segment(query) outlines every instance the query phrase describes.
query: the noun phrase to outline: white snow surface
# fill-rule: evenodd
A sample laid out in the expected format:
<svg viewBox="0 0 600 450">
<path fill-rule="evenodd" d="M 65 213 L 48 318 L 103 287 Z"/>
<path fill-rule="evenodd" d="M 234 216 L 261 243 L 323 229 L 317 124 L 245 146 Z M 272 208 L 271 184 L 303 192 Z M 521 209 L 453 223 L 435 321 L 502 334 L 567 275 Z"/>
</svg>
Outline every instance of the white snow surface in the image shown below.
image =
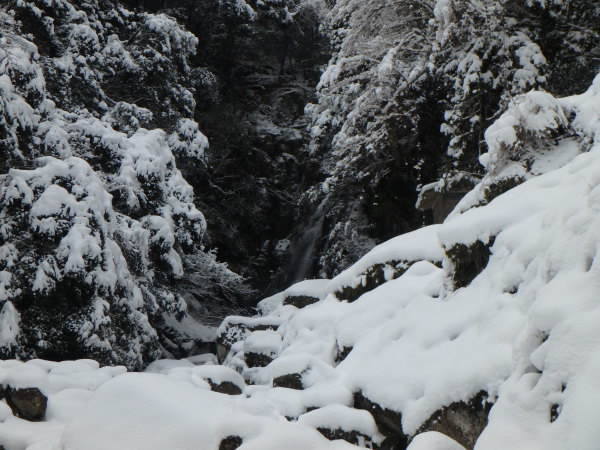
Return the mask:
<svg viewBox="0 0 600 450">
<path fill-rule="evenodd" d="M 441 433 L 432 431 L 423 433 L 416 436 L 407 449 L 408 450 L 465 450 L 464 447 L 455 441 Z"/>
<path fill-rule="evenodd" d="M 393 238 L 384 243 L 377 246 L 363 257 L 356 263 L 333 279 L 327 287 L 327 291 L 333 292 L 344 286 L 356 286 L 361 278 L 362 274 L 369 268 L 377 264 L 384 264 L 393 261 L 401 261 L 411 262 L 423 260 L 434 262 L 442 262 L 444 255 L 443 251 L 439 243 L 437 237 L 437 232 L 440 225 L 432 225 Z"/>
</svg>

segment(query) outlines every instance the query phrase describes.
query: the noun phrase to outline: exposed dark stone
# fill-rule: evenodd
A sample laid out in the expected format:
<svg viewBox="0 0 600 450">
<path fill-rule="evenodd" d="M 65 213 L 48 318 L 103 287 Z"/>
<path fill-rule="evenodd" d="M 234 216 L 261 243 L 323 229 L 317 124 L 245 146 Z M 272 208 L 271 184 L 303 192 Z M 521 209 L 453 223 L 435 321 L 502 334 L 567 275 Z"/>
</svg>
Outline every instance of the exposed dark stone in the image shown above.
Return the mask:
<svg viewBox="0 0 600 450">
<path fill-rule="evenodd" d="M 239 386 L 231 382 L 227 381 L 220 383 L 214 383 L 211 379 L 207 380 L 210 386 L 212 391 L 224 394 L 231 395 L 241 395 L 242 391 Z"/>
<path fill-rule="evenodd" d="M 303 390 L 304 388 L 302 381 L 302 375 L 297 373 L 291 373 L 293 374 L 288 374 L 277 377 L 273 379 L 273 387 L 281 387 L 299 390 Z"/>
<path fill-rule="evenodd" d="M 511 189 L 521 184 L 526 180 L 522 177 L 512 177 L 498 180 L 487 186 L 484 191 L 484 197 L 487 204 L 497 197 Z"/>
<path fill-rule="evenodd" d="M 233 435 L 227 437 L 222 440 L 219 446 L 219 450 L 234 450 L 241 446 L 243 442 L 242 438 L 238 436 Z"/>
<path fill-rule="evenodd" d="M 478 180 L 467 177 L 463 177 L 458 181 L 447 187 L 442 191 L 435 190 L 436 184 L 426 186 L 420 193 L 418 202 L 416 206 L 418 210 L 425 211 L 432 210 L 433 223 L 442 223 L 446 217 L 450 214 L 466 193 L 472 190 Z"/>
<path fill-rule="evenodd" d="M 315 303 L 319 301 L 319 299 L 315 297 L 309 296 L 299 295 L 301 296 L 289 296 L 284 299 L 283 305 L 291 305 L 296 307 L 300 309 Z"/>
<path fill-rule="evenodd" d="M 244 322 L 237 322 L 229 321 L 226 325 L 224 330 L 219 334 L 215 343 L 216 347 L 216 354 L 218 362 L 222 364 L 226 358 L 231 348 L 231 346 L 237 342 L 244 340 L 247 335 L 253 331 L 276 330 L 279 326 L 275 324 L 265 324 L 249 325 Z"/>
<path fill-rule="evenodd" d="M 5 395 L 7 403 L 15 416 L 30 421 L 40 421 L 44 419 L 47 405 L 47 398 L 39 389 L 35 388 L 14 389 L 8 386 L 5 391 Z"/>
<path fill-rule="evenodd" d="M 273 361 L 272 357 L 267 355 L 251 352 L 245 352 L 245 359 L 247 366 L 251 368 L 254 367 L 265 367 Z"/>
<path fill-rule="evenodd" d="M 490 249 L 493 245 L 495 238 L 491 237 L 488 244 L 478 240 L 473 244 L 467 245 L 460 243 L 454 245 L 444 251 L 454 265 L 454 269 L 452 275 L 453 286 L 456 289 L 469 285 L 474 278 L 485 268 L 488 262 L 490 254 Z"/>
<path fill-rule="evenodd" d="M 372 448 L 371 438 L 354 430 L 349 431 L 345 431 L 339 428 L 334 430 L 327 428 L 322 428 L 320 427 L 316 429 L 325 437 L 330 440 L 337 440 L 339 439 L 344 440 L 354 445 L 367 446 L 367 448 Z"/>
<path fill-rule="evenodd" d="M 353 347 L 351 346 L 344 346 L 340 349 L 338 346 L 338 351 L 335 358 L 335 364 L 339 363 L 345 359 L 353 349 Z"/>
<path fill-rule="evenodd" d="M 386 279 L 385 274 L 385 267 L 393 269 L 392 279 L 395 279 L 401 276 L 412 264 L 412 262 L 400 261 L 391 261 L 384 264 L 376 264 L 368 268 L 362 275 L 364 278 L 364 282 L 359 284 L 355 287 L 345 286 L 340 290 L 335 292 L 336 297 L 340 300 L 345 300 L 349 302 L 353 302 L 365 293 L 374 289 L 389 280 Z"/>
<path fill-rule="evenodd" d="M 403 431 L 401 423 L 402 419 L 401 413 L 385 408 L 365 397 L 361 391 L 354 393 L 354 408 L 361 409 L 368 411 L 373 417 L 380 432 L 388 438 L 385 448 L 402 450 L 406 448 L 408 442 L 408 438 Z"/>
<path fill-rule="evenodd" d="M 554 422 L 558 417 L 560 414 L 560 410 L 561 408 L 559 404 L 552 404 L 550 410 L 550 422 Z"/>
<path fill-rule="evenodd" d="M 429 431 L 436 431 L 446 435 L 453 439 L 462 445 L 467 449 L 473 449 L 477 440 L 488 422 L 488 417 L 492 404 L 487 401 L 487 393 L 481 392 L 467 403 L 463 402 L 455 402 L 439 410 L 430 417 L 419 429 L 415 435 Z"/>
</svg>

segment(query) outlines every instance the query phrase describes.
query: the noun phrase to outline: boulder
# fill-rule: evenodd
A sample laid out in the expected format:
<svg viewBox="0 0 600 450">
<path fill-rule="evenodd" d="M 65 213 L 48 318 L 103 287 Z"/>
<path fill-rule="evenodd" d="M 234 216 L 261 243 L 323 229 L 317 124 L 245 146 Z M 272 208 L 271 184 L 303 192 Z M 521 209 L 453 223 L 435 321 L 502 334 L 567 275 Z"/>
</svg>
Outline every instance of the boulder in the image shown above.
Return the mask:
<svg viewBox="0 0 600 450">
<path fill-rule="evenodd" d="M 366 410 L 372 415 L 379 430 L 386 438 L 382 443 L 381 448 L 392 449 L 405 449 L 408 442 L 408 437 L 404 432 L 402 428 L 402 417 L 401 413 L 383 407 L 377 403 L 372 401 L 368 398 L 360 391 L 354 393 L 354 408 Z"/>
<path fill-rule="evenodd" d="M 488 242 L 483 242 L 479 240 L 469 245 L 461 243 L 456 243 L 445 250 L 446 255 L 453 265 L 453 268 L 451 276 L 454 289 L 468 286 L 475 277 L 484 270 L 488 262 L 490 255 L 490 250 L 494 243 L 495 237 L 491 237 Z"/>
<path fill-rule="evenodd" d="M 253 352 L 244 352 L 244 358 L 246 363 L 249 368 L 260 367 L 265 367 L 273 361 L 273 357 L 265 354 Z"/>
<path fill-rule="evenodd" d="M 339 300 L 351 302 L 356 300 L 361 296 L 386 282 L 399 277 L 411 266 L 413 262 L 403 261 L 388 261 L 390 262 L 376 264 L 370 267 L 358 277 L 362 280 L 357 284 L 353 286 L 344 286 L 334 293 Z"/>
<path fill-rule="evenodd" d="M 332 404 L 307 413 L 299 417 L 298 421 L 303 424 L 313 427 L 329 440 L 344 440 L 354 445 L 364 448 L 379 448 L 378 445 L 384 440 L 384 436 L 378 431 L 377 425 L 371 415 L 368 411 L 353 408 L 339 404 Z"/>
<path fill-rule="evenodd" d="M 294 295 L 292 296 L 288 296 L 283 300 L 283 305 L 291 305 L 296 307 L 300 309 L 315 303 L 319 301 L 319 298 L 305 295 Z"/>
<path fill-rule="evenodd" d="M 207 381 L 210 386 L 212 391 L 224 394 L 231 395 L 238 395 L 242 394 L 242 389 L 234 383 L 228 381 L 224 381 L 220 383 L 215 383 L 209 379 Z"/>
<path fill-rule="evenodd" d="M 222 364 L 225 360 L 233 344 L 242 341 L 251 333 L 255 331 L 276 330 L 280 323 L 264 323 L 263 318 L 257 318 L 238 316 L 231 316 L 226 318 L 217 333 L 217 338 L 215 344 L 216 355 L 219 363 Z"/>
<path fill-rule="evenodd" d="M 280 376 L 273 379 L 273 387 L 282 387 L 286 388 L 299 390 L 303 390 L 304 388 L 302 380 L 302 375 L 298 373 L 293 373 Z"/>
<path fill-rule="evenodd" d="M 242 438 L 238 436 L 233 435 L 227 437 L 222 440 L 219 446 L 219 450 L 234 450 L 241 446 L 243 442 Z"/>
<path fill-rule="evenodd" d="M 488 417 L 492 404 L 487 401 L 487 394 L 483 391 L 467 402 L 455 402 L 436 411 L 419 429 L 416 434 L 431 431 L 435 431 L 443 434 L 451 438 L 462 445 L 469 450 L 473 449 L 477 440 L 488 422 Z"/>
<path fill-rule="evenodd" d="M 37 388 L 24 388 L 16 389 L 9 386 L 4 390 L 4 394 L 7 403 L 15 416 L 30 421 L 40 421 L 44 419 L 47 406 L 47 397 Z"/>
</svg>

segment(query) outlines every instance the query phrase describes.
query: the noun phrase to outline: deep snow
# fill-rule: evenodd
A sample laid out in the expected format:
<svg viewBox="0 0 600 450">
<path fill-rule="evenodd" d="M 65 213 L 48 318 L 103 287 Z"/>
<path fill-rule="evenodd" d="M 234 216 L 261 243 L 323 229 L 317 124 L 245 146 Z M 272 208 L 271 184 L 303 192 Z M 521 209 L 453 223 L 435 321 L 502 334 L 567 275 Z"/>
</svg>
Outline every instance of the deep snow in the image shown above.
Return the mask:
<svg viewBox="0 0 600 450">
<path fill-rule="evenodd" d="M 242 449 L 308 449 L 353 447 L 342 441 L 327 441 L 314 428 L 355 430 L 376 443 L 383 440 L 370 414 L 353 408 L 353 394 L 359 391 L 382 406 L 402 413 L 402 430 L 411 437 L 436 410 L 459 400 L 467 401 L 483 390 L 493 404 L 487 425 L 476 445 L 477 450 L 597 449 L 600 432 L 595 422 L 600 413 L 600 390 L 598 384 L 600 333 L 600 266 L 600 83 L 600 75 L 587 93 L 564 99 L 529 94 L 522 99 L 526 103 L 542 97 L 543 105 L 554 112 L 548 117 L 570 117 L 554 147 L 541 152 L 546 161 L 553 153 L 557 157 L 545 165 L 545 173 L 528 175 L 527 180 L 485 205 L 483 189 L 503 177 L 505 169 L 520 164 L 519 159 L 502 154 L 515 149 L 514 133 L 488 131 L 495 141 L 484 161 L 490 172 L 442 225 L 428 227 L 382 244 L 332 281 L 320 280 L 305 281 L 261 302 L 262 315 L 252 318 L 230 317 L 220 328 L 225 335 L 241 321 L 246 328 L 239 333 L 223 366 L 216 365 L 213 356 L 198 356 L 187 360 L 154 362 L 144 374 L 127 373 L 123 367 L 100 367 L 93 361 L 51 363 L 38 360 L 0 362 L 0 383 L 17 387 L 38 387 L 50 397 L 46 421 L 34 424 L 14 417 L 4 402 L 0 402 L 0 443 L 8 449 L 180 449 L 217 448 L 222 438 L 235 434 L 243 439 Z M 494 237 L 487 265 L 467 287 L 454 289 L 450 280 L 454 266 L 444 252 L 457 243 L 469 244 Z M 368 267 L 393 260 L 407 261 L 408 269 L 397 279 L 388 279 L 353 302 L 339 301 L 334 293 L 344 286 L 357 286 Z M 410 450 L 457 450 L 464 447 L 439 433 L 429 432 L 418 436 L 410 443 Z M 543 125 L 526 123 L 510 115 L 519 110 L 518 100 L 497 122 L 531 130 L 526 147 L 536 150 L 535 139 L 546 139 Z M 228 396 L 210 391 L 209 379 L 214 383 L 228 381 L 243 389 L 242 395 Z M 274 378 L 298 373 L 304 390 L 271 386 Z M 320 300 L 302 309 L 282 303 L 290 295 L 308 295 Z M 246 352 L 262 353 L 275 359 L 265 367 L 247 367 Z M 340 350 L 352 348 L 343 361 L 337 362 Z M 573 158 L 566 162 L 564 151 Z"/>
</svg>

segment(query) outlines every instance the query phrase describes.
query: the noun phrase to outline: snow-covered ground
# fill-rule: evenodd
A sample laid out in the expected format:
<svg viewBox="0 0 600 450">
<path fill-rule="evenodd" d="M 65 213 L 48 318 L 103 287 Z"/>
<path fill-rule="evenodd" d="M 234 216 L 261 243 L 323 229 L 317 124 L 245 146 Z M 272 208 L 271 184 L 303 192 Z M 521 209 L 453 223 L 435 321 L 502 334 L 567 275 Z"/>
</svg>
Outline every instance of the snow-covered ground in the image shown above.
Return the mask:
<svg viewBox="0 0 600 450">
<path fill-rule="evenodd" d="M 306 281 L 262 302 L 260 317 L 228 319 L 222 326 L 223 346 L 231 348 L 223 366 L 207 355 L 180 361 L 160 361 L 149 366 L 146 373 L 128 373 L 121 367 L 100 367 L 92 361 L 51 363 L 37 360 L 27 362 L 5 361 L 0 363 L 0 384 L 14 388 L 37 387 L 49 397 L 44 422 L 30 422 L 14 417 L 6 403 L 0 403 L 0 444 L 7 449 L 217 449 L 225 438 L 235 436 L 240 449 L 301 449 L 352 448 L 343 440 L 328 441 L 321 433 L 353 440 L 359 445 L 376 446 L 390 438 L 390 429 L 409 439 L 409 450 L 459 450 L 466 441 L 459 443 L 432 428 L 428 419 L 448 407 L 477 399 L 474 408 L 490 413 L 475 446 L 477 450 L 598 449 L 600 430 L 596 423 L 600 413 L 600 301 L 600 75 L 586 94 L 558 100 L 548 94 L 530 93 L 518 99 L 487 133 L 490 152 L 481 159 L 489 173 L 443 225 L 428 227 L 382 244 L 332 281 Z M 455 272 L 482 255 L 467 254 L 479 241 L 488 253 L 465 287 L 455 284 Z M 511 176 L 526 181 L 486 203 L 488 189 Z M 315 302 L 301 308 L 286 303 L 286 298 L 311 296 Z M 361 295 L 341 301 L 337 295 L 347 287 Z M 234 396 L 212 391 L 228 382 Z M 545 162 L 531 172 L 531 162 L 539 155 Z M 459 258 L 451 256 L 458 245 L 467 249 Z M 367 272 L 380 263 L 383 277 Z M 370 285 L 367 292 L 356 290 L 359 285 Z M 376 408 L 387 411 L 385 422 Z M 378 407 L 364 407 L 366 401 Z"/>
</svg>

